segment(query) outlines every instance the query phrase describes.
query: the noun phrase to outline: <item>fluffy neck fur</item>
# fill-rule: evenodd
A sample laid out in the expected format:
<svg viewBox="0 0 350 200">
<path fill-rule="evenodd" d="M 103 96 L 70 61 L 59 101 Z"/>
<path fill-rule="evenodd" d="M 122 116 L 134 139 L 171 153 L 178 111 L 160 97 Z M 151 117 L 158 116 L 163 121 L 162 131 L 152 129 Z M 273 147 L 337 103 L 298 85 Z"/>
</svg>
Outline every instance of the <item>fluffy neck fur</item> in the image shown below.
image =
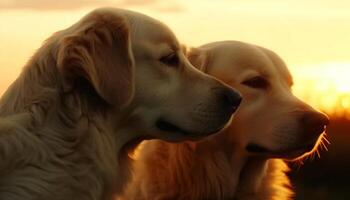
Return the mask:
<svg viewBox="0 0 350 200">
<path fill-rule="evenodd" d="M 111 194 L 122 190 L 122 184 L 128 178 L 130 161 L 124 148 L 133 139 L 134 135 L 126 134 L 129 130 L 118 127 L 113 123 L 121 116 L 112 115 L 111 108 L 100 99 L 88 88 L 82 88 L 66 92 L 56 65 L 55 54 L 53 50 L 54 43 L 46 43 L 28 63 L 19 77 L 5 93 L 0 101 L 0 112 L 1 122 L 14 131 L 10 133 L 0 132 L 2 139 L 0 143 L 0 152 L 4 153 L 5 157 L 0 167 L 0 174 L 4 180 L 0 182 L 0 196 L 6 198 L 6 192 L 2 193 L 2 183 L 6 183 L 6 187 L 13 188 L 23 199 L 66 199 L 72 197 L 79 199 L 111 199 Z M 22 184 L 11 182 L 23 179 L 28 180 Z M 36 171 L 34 175 L 20 174 Z M 44 191 L 37 188 L 45 188 Z"/>
<path fill-rule="evenodd" d="M 269 160 L 261 158 L 248 158 L 243 152 L 239 152 L 239 148 L 224 141 L 217 143 L 212 143 L 210 139 L 208 143 L 195 144 L 191 143 L 170 144 L 162 141 L 151 141 L 144 143 L 141 147 L 138 159 L 135 163 L 135 171 L 137 171 L 133 181 L 129 186 L 125 194 L 125 199 L 229 199 L 248 199 L 275 200 L 289 199 L 291 193 L 288 188 L 289 181 L 285 174 L 287 168 L 283 161 L 279 160 Z"/>
</svg>

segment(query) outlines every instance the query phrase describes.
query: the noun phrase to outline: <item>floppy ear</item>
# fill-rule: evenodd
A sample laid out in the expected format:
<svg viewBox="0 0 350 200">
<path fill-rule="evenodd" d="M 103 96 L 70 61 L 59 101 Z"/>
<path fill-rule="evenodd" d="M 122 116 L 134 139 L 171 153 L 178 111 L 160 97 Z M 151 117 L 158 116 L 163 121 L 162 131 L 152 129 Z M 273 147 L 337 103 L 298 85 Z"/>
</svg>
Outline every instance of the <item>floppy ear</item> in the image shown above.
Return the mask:
<svg viewBox="0 0 350 200">
<path fill-rule="evenodd" d="M 130 42 L 128 25 L 123 17 L 105 13 L 95 13 L 86 17 L 80 22 L 70 28 L 71 34 L 65 36 L 59 41 L 59 45 L 57 63 L 60 72 L 62 73 L 65 83 L 74 87 L 74 80 L 80 77 L 86 79 L 103 99 L 110 104 L 118 107 L 122 107 L 130 102 L 133 96 L 134 90 L 134 62 Z"/>
<path fill-rule="evenodd" d="M 191 64 L 195 67 L 201 71 L 205 72 L 207 71 L 207 67 L 209 60 L 209 56 L 207 52 L 206 51 L 199 48 L 191 48 L 187 51 L 186 55 Z"/>
</svg>

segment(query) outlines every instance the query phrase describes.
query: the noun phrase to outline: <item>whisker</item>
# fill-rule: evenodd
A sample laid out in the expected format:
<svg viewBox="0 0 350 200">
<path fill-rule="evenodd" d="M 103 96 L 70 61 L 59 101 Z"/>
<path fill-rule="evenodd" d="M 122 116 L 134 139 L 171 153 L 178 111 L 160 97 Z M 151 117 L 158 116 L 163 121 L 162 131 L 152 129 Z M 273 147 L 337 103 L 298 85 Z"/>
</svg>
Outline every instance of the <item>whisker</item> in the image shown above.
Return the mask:
<svg viewBox="0 0 350 200">
<path fill-rule="evenodd" d="M 318 158 L 322 158 L 321 157 L 320 153 L 318 149 L 314 150 L 316 151 Z"/>
<path fill-rule="evenodd" d="M 319 149 L 322 150 L 324 149 L 324 145 L 322 141 L 323 140 L 320 140 L 319 145 Z"/>
<path fill-rule="evenodd" d="M 325 143 L 324 145 L 324 140 L 321 140 L 321 144 L 323 148 L 327 151 L 328 151 L 327 145 Z"/>
<path fill-rule="evenodd" d="M 331 144 L 331 142 L 327 139 L 327 135 L 325 133 L 323 137 L 323 138 L 325 141 L 326 142 L 329 144 Z"/>
<path fill-rule="evenodd" d="M 303 158 L 299 158 L 301 159 L 295 160 L 293 163 L 293 167 L 294 165 L 297 171 L 300 170 L 303 165 L 304 165 Z"/>
</svg>

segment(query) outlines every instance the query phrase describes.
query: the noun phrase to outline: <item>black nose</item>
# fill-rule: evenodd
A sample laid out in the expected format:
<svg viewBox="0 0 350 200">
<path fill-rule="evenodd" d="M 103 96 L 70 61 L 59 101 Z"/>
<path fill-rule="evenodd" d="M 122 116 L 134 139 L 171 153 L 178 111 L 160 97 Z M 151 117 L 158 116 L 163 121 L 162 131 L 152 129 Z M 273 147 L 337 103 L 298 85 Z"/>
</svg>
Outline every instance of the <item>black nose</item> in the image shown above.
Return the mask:
<svg viewBox="0 0 350 200">
<path fill-rule="evenodd" d="M 219 90 L 218 95 L 219 95 L 219 99 L 224 108 L 227 109 L 228 112 L 232 113 L 236 111 L 240 104 L 242 100 L 242 98 L 240 94 L 234 90 L 230 88 L 223 88 Z"/>
<path fill-rule="evenodd" d="M 319 112 L 313 111 L 309 111 L 311 112 L 305 112 L 301 117 L 301 122 L 306 132 L 306 134 L 310 134 L 311 137 L 317 136 L 324 132 L 325 128 L 325 126 L 329 124 L 329 119 L 326 115 Z"/>
</svg>

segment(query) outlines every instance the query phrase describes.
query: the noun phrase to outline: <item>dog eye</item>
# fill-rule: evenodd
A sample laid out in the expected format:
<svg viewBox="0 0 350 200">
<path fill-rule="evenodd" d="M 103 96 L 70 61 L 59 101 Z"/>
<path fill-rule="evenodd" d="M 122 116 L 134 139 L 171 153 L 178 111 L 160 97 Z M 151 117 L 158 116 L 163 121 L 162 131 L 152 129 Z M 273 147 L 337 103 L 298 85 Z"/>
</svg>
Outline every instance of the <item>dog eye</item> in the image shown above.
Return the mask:
<svg viewBox="0 0 350 200">
<path fill-rule="evenodd" d="M 243 81 L 242 84 L 243 84 L 250 87 L 258 89 L 266 89 L 269 85 L 268 81 L 265 78 L 259 76 Z"/>
<path fill-rule="evenodd" d="M 170 54 L 169 54 L 165 56 L 160 58 L 160 61 L 165 64 L 169 66 L 178 66 L 179 62 L 179 58 L 176 53 L 172 53 Z"/>
</svg>

